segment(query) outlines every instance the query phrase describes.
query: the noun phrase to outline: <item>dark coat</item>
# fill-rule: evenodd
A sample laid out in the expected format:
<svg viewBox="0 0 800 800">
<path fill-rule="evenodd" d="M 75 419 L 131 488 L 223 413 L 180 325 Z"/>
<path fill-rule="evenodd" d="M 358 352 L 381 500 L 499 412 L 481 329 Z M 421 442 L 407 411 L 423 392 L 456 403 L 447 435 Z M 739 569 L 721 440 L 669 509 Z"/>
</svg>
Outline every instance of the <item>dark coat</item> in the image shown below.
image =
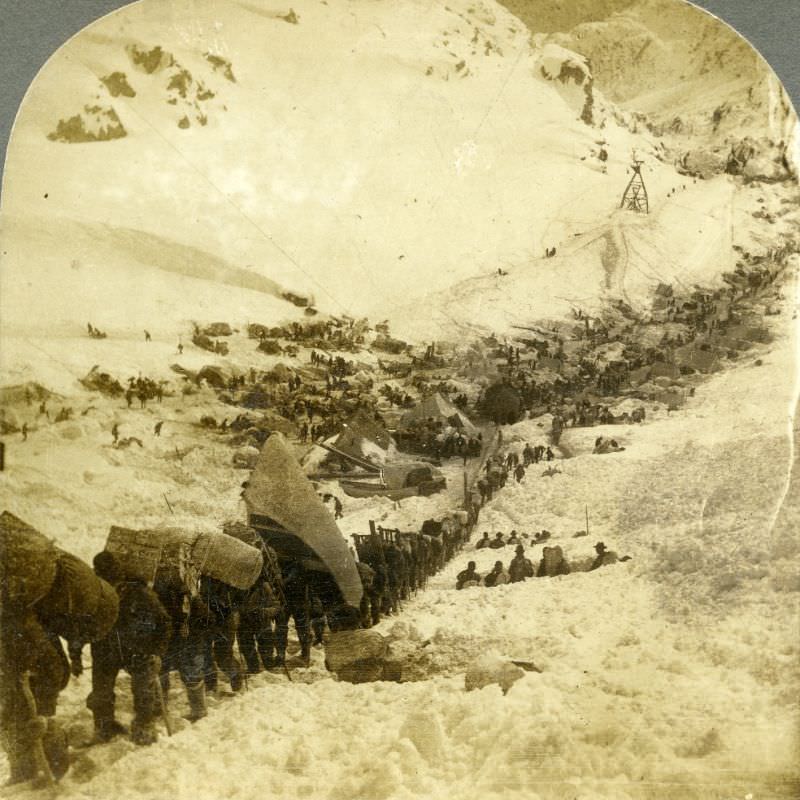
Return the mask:
<svg viewBox="0 0 800 800">
<path fill-rule="evenodd" d="M 522 556 L 518 555 L 510 562 L 509 571 L 511 582 L 519 582 L 534 576 L 534 568 L 531 560 Z"/>
</svg>

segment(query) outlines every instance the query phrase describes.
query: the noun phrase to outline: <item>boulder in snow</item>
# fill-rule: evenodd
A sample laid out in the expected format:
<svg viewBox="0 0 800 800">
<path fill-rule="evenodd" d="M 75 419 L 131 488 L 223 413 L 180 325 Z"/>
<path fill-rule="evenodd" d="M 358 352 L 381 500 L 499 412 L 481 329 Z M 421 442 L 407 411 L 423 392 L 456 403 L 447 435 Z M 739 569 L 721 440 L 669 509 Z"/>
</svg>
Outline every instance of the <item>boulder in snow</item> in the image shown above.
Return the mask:
<svg viewBox="0 0 800 800">
<path fill-rule="evenodd" d="M 465 677 L 465 687 L 467 691 L 483 688 L 492 684 L 496 684 L 500 686 L 504 694 L 508 692 L 512 685 L 525 674 L 525 670 L 511 661 L 494 654 L 487 654 L 480 657 L 468 667 Z"/>
<path fill-rule="evenodd" d="M 786 159 L 769 153 L 757 153 L 747 161 L 742 170 L 742 175 L 747 179 L 752 181 L 777 182 L 788 180 L 793 177 L 791 170 Z"/>
<path fill-rule="evenodd" d="M 727 163 L 727 158 L 722 152 L 701 148 L 686 152 L 676 164 L 676 169 L 679 173 L 701 178 L 709 179 L 726 171 Z"/>
<path fill-rule="evenodd" d="M 357 630 L 332 633 L 325 645 L 325 666 L 341 680 L 353 683 L 361 683 L 382 680 L 399 680 L 402 667 L 392 658 L 387 640 L 375 630 Z"/>
<path fill-rule="evenodd" d="M 548 43 L 544 47 L 537 63 L 541 75 L 547 80 L 552 81 L 563 98 L 579 115 L 586 124 L 593 125 L 593 111 L 594 101 L 593 86 L 594 80 L 588 63 L 585 57 L 554 43 Z"/>
</svg>

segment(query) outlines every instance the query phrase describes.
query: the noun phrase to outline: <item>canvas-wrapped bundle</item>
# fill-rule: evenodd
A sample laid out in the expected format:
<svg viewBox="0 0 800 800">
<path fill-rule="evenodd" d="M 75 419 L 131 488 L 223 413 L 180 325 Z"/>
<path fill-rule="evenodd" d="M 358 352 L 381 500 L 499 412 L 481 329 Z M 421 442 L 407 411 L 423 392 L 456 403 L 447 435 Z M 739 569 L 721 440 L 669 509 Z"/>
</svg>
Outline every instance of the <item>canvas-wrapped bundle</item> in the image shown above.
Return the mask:
<svg viewBox="0 0 800 800">
<path fill-rule="evenodd" d="M 258 548 L 261 542 L 261 538 L 255 529 L 239 521 L 230 521 L 223 524 L 223 533 L 245 543 Z"/>
<path fill-rule="evenodd" d="M 215 533 L 203 532 L 197 539 L 192 550 L 192 559 L 202 573 L 235 588 L 245 590 L 252 586 L 260 575 L 263 565 L 263 556 L 258 548 L 224 533 Z"/>
<path fill-rule="evenodd" d="M 121 570 L 128 576 L 150 583 L 154 580 L 160 560 L 163 543 L 155 530 L 136 530 L 112 526 L 109 532 L 105 546 L 106 551 L 113 554 Z"/>
<path fill-rule="evenodd" d="M 96 575 L 91 566 L 70 553 L 56 548 L 57 557 L 55 578 L 48 592 L 37 605 L 38 613 L 48 620 L 49 629 L 66 639 L 82 642 L 95 641 L 107 635 L 117 618 L 119 600 L 116 592 L 110 584 Z"/>
<path fill-rule="evenodd" d="M 199 585 L 200 573 L 199 565 L 194 561 L 194 547 L 201 534 L 178 529 L 167 529 L 158 532 L 164 534 L 160 561 L 158 566 L 157 581 L 172 585 L 183 586 L 193 597 L 196 593 Z"/>
<path fill-rule="evenodd" d="M 2 567 L 0 578 L 3 604 L 26 607 L 31 605 L 44 596 L 52 586 L 56 573 L 56 564 L 58 553 L 52 542 L 32 527 L 6 510 L 0 516 L 0 563 Z"/>
<path fill-rule="evenodd" d="M 179 585 L 194 593 L 200 573 L 193 559 L 193 547 L 201 534 L 176 528 L 136 530 L 112 526 L 107 539 L 105 549 L 114 555 L 118 563 L 125 574 L 151 584 L 158 578 L 166 583 Z"/>
</svg>

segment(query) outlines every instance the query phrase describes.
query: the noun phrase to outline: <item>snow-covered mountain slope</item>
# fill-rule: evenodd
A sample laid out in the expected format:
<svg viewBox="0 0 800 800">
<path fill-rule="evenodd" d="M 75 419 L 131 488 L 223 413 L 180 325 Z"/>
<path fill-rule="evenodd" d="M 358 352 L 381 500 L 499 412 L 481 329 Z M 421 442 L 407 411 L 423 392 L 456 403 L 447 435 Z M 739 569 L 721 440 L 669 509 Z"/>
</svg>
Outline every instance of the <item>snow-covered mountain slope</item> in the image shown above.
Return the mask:
<svg viewBox="0 0 800 800">
<path fill-rule="evenodd" d="M 502 275 L 496 270 L 459 282 L 447 290 L 430 296 L 423 314 L 413 312 L 413 303 L 394 310 L 396 332 L 410 338 L 454 338 L 468 333 L 512 333 L 514 329 L 538 321 L 572 319 L 573 310 L 600 316 L 610 302 L 622 300 L 638 313 L 648 314 L 658 285 L 664 283 L 687 289 L 697 285 L 711 288 L 724 287 L 722 273 L 733 271 L 742 252 L 765 254 L 779 242 L 797 241 L 800 232 L 796 184 L 788 183 L 766 189 L 757 183 L 743 188 L 727 175 L 708 181 L 698 181 L 666 171 L 648 170 L 644 176 L 650 191 L 651 211 L 647 216 L 620 209 L 611 195 L 591 196 L 569 207 L 562 220 L 555 220 L 548 228 L 551 243 L 558 245 L 556 255 L 550 259 L 543 254 L 515 263 L 501 262 Z M 613 164 L 604 183 L 625 186 L 621 165 L 615 170 Z"/>
<path fill-rule="evenodd" d="M 283 288 L 312 296 L 323 311 L 381 311 L 504 264 L 521 262 L 561 241 L 560 233 L 617 205 L 632 148 L 644 156 L 665 187 L 673 179 L 673 166 L 655 161 L 660 148 L 650 134 L 636 134 L 593 87 L 590 73 L 575 69 L 581 58 L 567 52 L 554 69 L 552 49 L 531 48 L 528 33 L 516 18 L 492 2 L 447 4 L 299 3 L 293 16 L 233 1 L 135 5 L 99 21 L 60 50 L 38 76 L 19 115 L 10 147 L 3 194 L 4 228 L 13 240 L 15 221 L 62 220 L 96 227 L 97 237 L 130 239 L 130 231 L 208 253 L 200 261 L 223 261 L 263 276 Z M 106 141 L 67 141 L 47 136 L 87 106 L 114 110 L 126 135 Z M 24 298 L 20 284 L 37 293 L 45 274 L 32 281 L 26 271 L 40 253 L 35 237 L 19 236 L 13 256 L 4 257 L 2 295 Z M 73 317 L 82 326 L 97 310 L 78 293 L 65 310 L 54 293 L 40 292 L 41 319 Z M 116 278 L 133 285 L 140 277 L 140 264 L 118 257 L 113 270 L 98 270 L 92 292 L 113 296 Z M 74 261 L 91 261 L 80 236 L 64 235 L 52 262 L 55 278 Z M 147 250 L 151 267 L 163 267 L 157 248 Z M 174 320 L 197 316 L 178 304 Z M 105 131 L 87 118 L 79 130 Z M 174 248 L 164 247 L 166 269 Z"/>
<path fill-rule="evenodd" d="M 8 333 L 74 335 L 77 322 L 84 328 L 87 321 L 112 335 L 147 329 L 159 336 L 189 331 L 187 322 L 226 319 L 239 321 L 286 320 L 302 316 L 302 310 L 281 297 L 282 288 L 261 274 L 232 265 L 213 253 L 143 230 L 136 230 L 109 223 L 83 222 L 60 217 L 9 217 L 3 217 L 3 325 Z"/>
<path fill-rule="evenodd" d="M 706 12 L 689 4 L 662 0 L 644 0 L 608 7 L 612 13 L 603 16 L 599 6 L 594 19 L 585 19 L 571 29 L 561 28 L 551 39 L 588 57 L 599 87 L 613 100 L 648 116 L 652 122 L 675 133 L 688 133 L 721 142 L 728 138 L 741 138 L 746 135 L 788 141 L 793 136 L 794 114 L 787 96 L 773 72 L 760 55 L 736 32 Z M 536 18 L 533 4 L 528 14 L 519 11 L 524 22 Z"/>
<path fill-rule="evenodd" d="M 570 30 L 581 23 L 604 20 L 613 13 L 624 10 L 635 4 L 636 0 L 554 0 L 501 0 L 501 4 L 523 21 L 532 33 L 549 33 Z"/>
</svg>

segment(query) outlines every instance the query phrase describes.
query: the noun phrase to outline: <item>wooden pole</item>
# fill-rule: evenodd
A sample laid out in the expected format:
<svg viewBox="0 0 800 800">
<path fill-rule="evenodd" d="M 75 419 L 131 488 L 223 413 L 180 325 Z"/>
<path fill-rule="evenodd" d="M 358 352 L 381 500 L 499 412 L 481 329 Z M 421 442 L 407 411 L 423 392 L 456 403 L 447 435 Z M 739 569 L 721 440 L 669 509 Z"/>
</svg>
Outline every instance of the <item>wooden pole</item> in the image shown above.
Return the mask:
<svg viewBox="0 0 800 800">
<path fill-rule="evenodd" d="M 41 734 L 38 734 L 32 744 L 34 761 L 38 771 L 44 780 L 46 785 L 50 787 L 54 786 L 55 780 L 48 761 L 43 747 Z M 33 721 L 39 720 L 37 705 L 30 684 L 30 671 L 25 671 L 22 676 L 21 681 L 21 688 Z"/>
<path fill-rule="evenodd" d="M 589 535 L 589 526 L 588 507 L 588 503 L 585 507 L 586 530 L 586 534 L 588 538 Z"/>
<path fill-rule="evenodd" d="M 173 730 L 167 709 L 162 686 L 160 681 L 160 677 L 157 671 L 154 671 L 153 683 L 156 696 L 164 723 L 169 737 L 173 736 Z"/>
</svg>

